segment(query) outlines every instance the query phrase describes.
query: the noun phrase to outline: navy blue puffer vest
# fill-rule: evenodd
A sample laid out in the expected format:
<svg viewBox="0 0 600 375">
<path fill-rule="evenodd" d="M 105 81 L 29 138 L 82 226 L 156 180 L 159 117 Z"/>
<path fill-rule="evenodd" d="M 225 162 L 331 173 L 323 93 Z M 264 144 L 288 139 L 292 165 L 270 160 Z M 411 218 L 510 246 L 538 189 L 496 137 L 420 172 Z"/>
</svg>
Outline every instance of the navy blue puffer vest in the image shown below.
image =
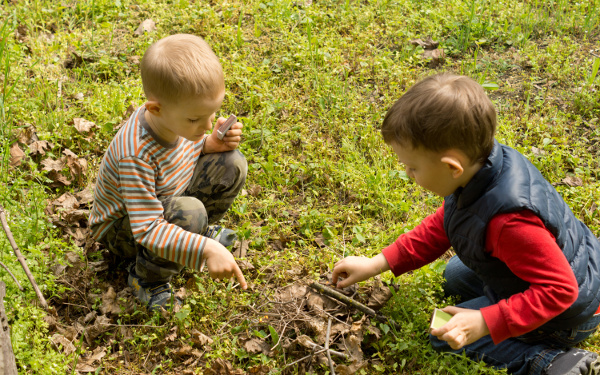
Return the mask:
<svg viewBox="0 0 600 375">
<path fill-rule="evenodd" d="M 445 230 L 455 251 L 463 263 L 473 270 L 501 300 L 528 289 L 529 284 L 512 273 L 505 264 L 485 251 L 486 229 L 488 223 L 494 215 L 527 209 L 536 214 L 555 238 L 570 264 L 579 285 L 579 296 L 575 303 L 567 310 L 542 327 L 550 329 L 566 329 L 574 327 L 590 318 L 596 311 L 600 303 L 600 242 L 588 228 L 578 220 L 552 185 L 545 180 L 537 168 L 530 163 L 524 156 L 511 148 L 500 144 L 496 141 L 492 151 L 485 164 L 464 188 L 445 198 L 444 208 L 445 212 L 444 223 Z"/>
</svg>

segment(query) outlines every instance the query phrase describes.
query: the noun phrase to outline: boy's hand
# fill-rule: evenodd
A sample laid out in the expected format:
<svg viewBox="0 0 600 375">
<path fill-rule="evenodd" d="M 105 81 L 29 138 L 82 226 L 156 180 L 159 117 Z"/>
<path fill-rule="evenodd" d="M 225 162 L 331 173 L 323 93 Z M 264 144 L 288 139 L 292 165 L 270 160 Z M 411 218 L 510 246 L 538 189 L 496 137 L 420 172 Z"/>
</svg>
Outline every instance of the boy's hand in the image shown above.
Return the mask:
<svg viewBox="0 0 600 375">
<path fill-rule="evenodd" d="M 480 339 L 480 338 L 489 334 L 489 330 L 487 325 L 480 310 L 476 310 L 461 308 L 454 306 L 446 306 L 443 311 L 453 315 L 453 317 L 443 326 L 437 329 L 433 329 L 430 333 L 439 339 L 447 342 L 453 350 L 457 350 Z"/>
<path fill-rule="evenodd" d="M 387 261 L 383 254 L 379 254 L 372 258 L 351 256 L 343 259 L 335 264 L 332 275 L 332 283 L 336 284 L 337 288 L 344 288 L 353 284 L 367 279 L 390 269 Z M 339 276 L 345 279 L 338 282 Z"/>
<path fill-rule="evenodd" d="M 226 280 L 232 277 L 232 275 L 236 277 L 243 290 L 247 289 L 247 283 L 239 267 L 230 251 L 218 242 L 210 238 L 207 238 L 207 242 L 204 249 L 203 256 L 203 261 L 206 261 L 206 265 L 208 269 L 210 277 L 214 279 Z"/>
<path fill-rule="evenodd" d="M 239 145 L 241 139 L 243 124 L 240 122 L 236 122 L 224 136 L 223 140 L 219 140 L 217 136 L 217 129 L 227 120 L 221 116 L 217 121 L 216 125 L 211 134 L 206 139 L 203 150 L 204 154 L 230 151 L 236 149 Z"/>
</svg>

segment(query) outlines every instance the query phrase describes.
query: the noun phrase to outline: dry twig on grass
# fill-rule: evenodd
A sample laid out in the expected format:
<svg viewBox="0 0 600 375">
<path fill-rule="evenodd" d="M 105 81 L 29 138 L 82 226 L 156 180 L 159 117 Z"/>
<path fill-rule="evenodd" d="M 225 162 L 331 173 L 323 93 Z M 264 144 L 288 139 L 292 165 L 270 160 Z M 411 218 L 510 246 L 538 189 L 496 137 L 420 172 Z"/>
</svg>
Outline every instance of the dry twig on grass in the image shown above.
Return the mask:
<svg viewBox="0 0 600 375">
<path fill-rule="evenodd" d="M 378 313 L 374 310 L 363 304 L 349 297 L 348 297 L 337 291 L 324 285 L 320 284 L 316 282 L 310 283 L 310 287 L 316 290 L 325 295 L 354 308 L 384 323 L 391 324 L 398 328 L 398 324 L 390 320 L 386 317 Z"/>
<path fill-rule="evenodd" d="M 33 287 L 42 307 L 47 311 L 48 309 L 48 305 L 29 269 L 26 262 L 17 245 L 13 237 L 7 222 L 4 208 L 0 205 L 0 221 L 9 241 L 18 260 L 21 264 L 29 280 Z"/>
<path fill-rule="evenodd" d="M 1 262 L 0 261 L 0 266 L 2 266 L 9 274 L 17 285 L 20 291 L 23 291 L 23 288 L 7 266 Z"/>
</svg>

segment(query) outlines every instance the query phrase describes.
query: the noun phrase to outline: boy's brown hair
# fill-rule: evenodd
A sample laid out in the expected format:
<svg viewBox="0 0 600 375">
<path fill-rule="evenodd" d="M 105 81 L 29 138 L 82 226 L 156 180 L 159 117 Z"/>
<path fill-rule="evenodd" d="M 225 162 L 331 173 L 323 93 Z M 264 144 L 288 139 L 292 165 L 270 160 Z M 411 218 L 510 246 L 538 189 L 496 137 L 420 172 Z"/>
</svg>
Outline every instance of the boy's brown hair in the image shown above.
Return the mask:
<svg viewBox="0 0 600 375">
<path fill-rule="evenodd" d="M 470 78 L 447 73 L 429 76 L 411 87 L 388 111 L 382 124 L 382 136 L 387 144 L 395 143 L 414 148 L 423 148 L 431 151 L 442 152 L 451 149 L 459 149 L 467 155 L 473 163 L 485 160 L 492 150 L 496 125 L 496 112 L 492 103 L 485 93 L 483 87 Z"/>
<path fill-rule="evenodd" d="M 213 98 L 224 90 L 224 77 L 222 67 L 219 60 L 210 47 L 202 38 L 188 34 L 176 34 L 161 39 L 150 46 L 145 53 L 141 62 L 141 74 L 144 91 L 147 98 L 169 103 L 173 103 L 183 98 L 192 97 Z"/>
</svg>

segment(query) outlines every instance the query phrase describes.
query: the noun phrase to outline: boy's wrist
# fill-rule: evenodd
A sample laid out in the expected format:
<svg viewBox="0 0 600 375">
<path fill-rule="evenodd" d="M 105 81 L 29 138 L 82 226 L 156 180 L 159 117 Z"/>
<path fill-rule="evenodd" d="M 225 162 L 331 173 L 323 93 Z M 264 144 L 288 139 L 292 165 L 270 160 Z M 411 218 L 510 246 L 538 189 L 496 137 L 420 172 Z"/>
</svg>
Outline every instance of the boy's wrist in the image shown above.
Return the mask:
<svg viewBox="0 0 600 375">
<path fill-rule="evenodd" d="M 391 269 L 385 257 L 382 253 L 379 253 L 379 254 L 372 258 L 371 259 L 373 270 L 373 272 L 377 272 L 374 275 L 374 276 L 382 273 Z"/>
</svg>

